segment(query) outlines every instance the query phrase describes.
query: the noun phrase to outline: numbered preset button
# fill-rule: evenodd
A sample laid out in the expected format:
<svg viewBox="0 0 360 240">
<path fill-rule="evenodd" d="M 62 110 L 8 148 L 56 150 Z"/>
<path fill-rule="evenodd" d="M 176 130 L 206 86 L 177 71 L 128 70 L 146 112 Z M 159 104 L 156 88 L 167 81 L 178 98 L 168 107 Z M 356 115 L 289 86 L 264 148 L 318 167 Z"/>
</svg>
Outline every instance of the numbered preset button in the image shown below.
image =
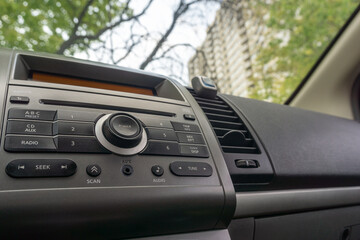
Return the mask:
<svg viewBox="0 0 360 240">
<path fill-rule="evenodd" d="M 94 134 L 94 123 L 88 123 L 70 122 L 58 121 L 58 122 L 54 124 L 54 135 L 60 134 L 58 135 L 76 135 L 93 136 Z"/>
<path fill-rule="evenodd" d="M 52 129 L 53 124 L 50 122 L 26 121 L 10 120 L 9 120 L 7 124 L 7 128 L 6 133 L 9 134 L 33 135 L 46 135 L 50 136 L 53 134 Z"/>
<path fill-rule="evenodd" d="M 169 129 L 160 129 L 152 128 L 148 128 L 146 129 L 148 136 L 149 139 L 159 140 L 176 141 L 177 139 L 176 135 L 174 131 Z"/>
<path fill-rule="evenodd" d="M 69 152 L 88 153 L 104 153 L 109 152 L 100 145 L 95 137 L 65 136 L 58 136 L 54 138 L 57 144 L 57 148 L 58 152 Z"/>
<path fill-rule="evenodd" d="M 94 122 L 101 114 L 101 112 L 93 112 L 77 111 L 59 110 L 57 115 L 57 119 L 60 120 L 79 121 L 83 121 Z"/>
<path fill-rule="evenodd" d="M 179 146 L 177 142 L 157 141 L 148 140 L 148 144 L 147 148 L 140 154 L 159 155 L 169 155 L 176 156 L 180 155 L 179 148 Z"/>
</svg>

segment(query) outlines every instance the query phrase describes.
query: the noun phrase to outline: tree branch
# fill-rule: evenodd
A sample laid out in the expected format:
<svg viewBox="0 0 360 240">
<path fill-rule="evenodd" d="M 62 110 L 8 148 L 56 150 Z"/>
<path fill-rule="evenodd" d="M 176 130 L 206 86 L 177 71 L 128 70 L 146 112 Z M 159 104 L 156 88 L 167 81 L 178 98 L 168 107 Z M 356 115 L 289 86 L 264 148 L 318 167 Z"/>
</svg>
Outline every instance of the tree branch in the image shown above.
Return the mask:
<svg viewBox="0 0 360 240">
<path fill-rule="evenodd" d="M 147 4 L 139 14 L 137 14 L 125 19 L 123 19 L 122 15 L 120 15 L 120 19 L 112 24 L 108 26 L 102 28 L 98 30 L 96 34 L 92 35 L 76 35 L 76 30 L 75 32 L 68 40 L 63 42 L 63 43 L 57 52 L 59 54 L 63 54 L 65 50 L 69 48 L 78 41 L 81 40 L 86 39 L 91 40 L 95 40 L 99 39 L 101 35 L 105 33 L 106 31 L 111 30 L 123 23 L 125 22 L 129 22 L 130 21 L 138 18 L 145 14 L 148 9 L 151 5 L 153 1 L 154 0 L 149 0 Z M 124 11 L 126 11 L 128 8 L 131 0 L 128 0 Z M 92 2 L 94 0 L 88 0 Z M 85 6 L 82 12 L 84 12 Z M 87 9 L 85 12 L 86 13 Z"/>
<path fill-rule="evenodd" d="M 201 1 L 202 0 L 195 0 L 188 3 L 186 3 L 182 0 L 181 0 L 179 5 L 175 12 L 173 14 L 172 21 L 169 27 L 161 38 L 157 43 L 151 52 L 148 56 L 141 64 L 139 68 L 141 69 L 145 69 L 149 63 L 153 60 L 156 55 L 174 29 L 178 20 L 183 14 L 187 12 L 190 6 Z"/>
<path fill-rule="evenodd" d="M 174 49 L 178 47 L 187 47 L 191 48 L 196 51 L 196 48 L 192 45 L 188 43 L 178 43 L 180 44 L 175 44 L 171 46 L 162 53 L 159 57 L 153 58 L 153 61 L 158 60 L 165 57 L 166 55 Z"/>
<path fill-rule="evenodd" d="M 71 34 L 70 35 L 69 39 L 63 42 L 57 52 L 57 54 L 63 54 L 65 50 L 71 46 L 75 41 L 76 37 L 76 33 L 83 19 L 86 14 L 88 9 L 92 4 L 95 1 L 93 0 L 88 0 L 86 4 L 84 6 L 80 14 L 77 18 L 79 20 L 75 24 Z"/>
</svg>

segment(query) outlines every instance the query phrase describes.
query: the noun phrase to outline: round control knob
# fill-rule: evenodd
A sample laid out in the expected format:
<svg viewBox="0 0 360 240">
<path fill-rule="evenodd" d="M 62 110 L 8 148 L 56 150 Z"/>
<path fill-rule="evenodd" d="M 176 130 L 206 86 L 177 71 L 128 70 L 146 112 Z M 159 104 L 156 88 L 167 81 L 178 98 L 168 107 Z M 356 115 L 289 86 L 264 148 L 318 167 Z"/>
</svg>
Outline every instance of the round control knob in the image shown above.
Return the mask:
<svg viewBox="0 0 360 240">
<path fill-rule="evenodd" d="M 147 138 L 146 133 L 141 124 L 139 120 L 132 116 L 128 114 L 122 113 L 116 113 L 114 114 L 109 114 L 102 117 L 97 121 L 95 128 L 95 134 L 98 140 L 104 147 L 113 152 L 122 155 L 132 155 L 138 153 L 145 148 L 147 142 Z"/>
<path fill-rule="evenodd" d="M 133 117 L 129 115 L 125 114 L 113 114 L 106 120 L 103 126 L 103 131 L 104 135 L 109 142 L 119 147 L 127 148 L 131 148 L 139 144 L 141 140 L 142 136 L 142 132 L 143 130 L 139 121 Z"/>
</svg>

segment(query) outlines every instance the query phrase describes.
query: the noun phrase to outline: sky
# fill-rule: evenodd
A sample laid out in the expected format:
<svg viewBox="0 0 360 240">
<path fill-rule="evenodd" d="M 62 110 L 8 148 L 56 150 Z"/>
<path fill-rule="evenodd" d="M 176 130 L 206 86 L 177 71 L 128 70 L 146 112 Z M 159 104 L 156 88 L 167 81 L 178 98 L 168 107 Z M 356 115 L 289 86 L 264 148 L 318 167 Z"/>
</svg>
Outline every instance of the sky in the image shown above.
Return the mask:
<svg viewBox="0 0 360 240">
<path fill-rule="evenodd" d="M 133 68 L 138 68 L 145 57 L 153 47 L 156 41 L 160 38 L 162 33 L 167 29 L 170 24 L 174 9 L 177 7 L 179 0 L 155 0 L 144 16 L 140 18 L 140 23 L 147 28 L 148 31 L 152 33 L 152 37 L 148 39 L 142 44 L 135 48 L 133 54 L 131 54 L 124 60 L 117 64 L 121 66 Z M 212 3 L 207 5 L 201 4 L 196 5 L 183 16 L 165 44 L 165 46 L 170 46 L 174 44 L 185 43 L 190 43 L 192 46 L 199 47 L 205 39 L 207 27 L 213 22 L 216 11 L 220 5 Z M 190 48 L 178 47 L 169 55 L 178 59 L 185 67 L 181 68 L 179 64 L 170 61 L 165 59 L 151 63 L 145 70 L 165 75 L 171 77 L 185 85 L 189 83 L 187 67 L 187 62 L 194 55 L 194 50 Z M 110 39 L 112 39 L 113 46 L 124 45 L 130 33 L 130 25 L 126 25 L 114 30 L 114 35 L 105 34 L 102 39 L 107 40 L 107 46 L 110 46 Z M 108 63 L 112 63 L 109 52 L 93 51 L 88 54 L 82 53 L 77 53 L 75 57 Z M 148 0 L 137 0 L 131 2 L 131 6 L 134 10 L 135 14 L 143 9 Z M 137 24 L 133 31 L 139 34 L 144 33 L 144 28 Z M 118 58 L 124 54 L 124 50 L 119 49 L 115 53 L 115 58 Z"/>
</svg>

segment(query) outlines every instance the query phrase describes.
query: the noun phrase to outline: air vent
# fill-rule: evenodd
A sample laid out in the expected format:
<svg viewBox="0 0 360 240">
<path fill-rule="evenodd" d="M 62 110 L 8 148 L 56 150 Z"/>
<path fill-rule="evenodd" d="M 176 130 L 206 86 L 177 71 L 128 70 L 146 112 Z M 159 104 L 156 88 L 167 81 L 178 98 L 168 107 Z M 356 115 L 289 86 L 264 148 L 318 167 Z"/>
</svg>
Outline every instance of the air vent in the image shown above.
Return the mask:
<svg viewBox="0 0 360 240">
<path fill-rule="evenodd" d="M 214 99 L 208 99 L 197 96 L 193 89 L 188 89 L 200 106 L 204 112 L 210 122 L 222 148 L 223 152 L 228 153 L 242 153 L 259 154 L 260 152 L 252 136 L 248 130 L 244 123 L 240 118 L 228 104 L 220 98 L 218 96 Z"/>
</svg>

